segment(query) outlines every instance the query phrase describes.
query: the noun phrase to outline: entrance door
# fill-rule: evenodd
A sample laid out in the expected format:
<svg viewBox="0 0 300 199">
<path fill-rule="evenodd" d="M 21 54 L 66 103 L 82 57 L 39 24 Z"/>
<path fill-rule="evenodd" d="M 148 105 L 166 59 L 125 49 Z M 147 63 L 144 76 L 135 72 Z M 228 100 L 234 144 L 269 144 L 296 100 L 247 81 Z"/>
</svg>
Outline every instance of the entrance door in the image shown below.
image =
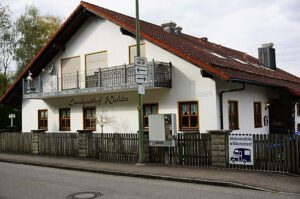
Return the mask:
<svg viewBox="0 0 300 199">
<path fill-rule="evenodd" d="M 289 111 L 289 106 L 283 102 L 282 102 L 278 100 L 270 102 L 270 106 L 269 109 L 270 133 L 279 134 L 284 134 L 288 133 L 289 126 L 290 122 Z"/>
</svg>

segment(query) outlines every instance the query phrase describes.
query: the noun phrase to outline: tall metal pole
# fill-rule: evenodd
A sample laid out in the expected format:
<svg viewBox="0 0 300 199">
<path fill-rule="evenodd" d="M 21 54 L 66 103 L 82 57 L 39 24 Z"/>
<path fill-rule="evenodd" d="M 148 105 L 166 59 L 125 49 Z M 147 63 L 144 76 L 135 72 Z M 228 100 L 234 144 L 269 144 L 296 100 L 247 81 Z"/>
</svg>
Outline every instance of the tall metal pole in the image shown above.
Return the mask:
<svg viewBox="0 0 300 199">
<path fill-rule="evenodd" d="M 142 94 L 138 94 L 138 100 L 139 100 L 137 109 L 138 109 L 139 127 L 139 163 L 143 163 L 144 161 L 144 141 L 143 122 L 143 96 Z M 136 39 L 137 55 L 139 58 L 140 54 L 140 32 L 139 13 L 139 2 L 140 1 L 136 0 Z"/>
</svg>

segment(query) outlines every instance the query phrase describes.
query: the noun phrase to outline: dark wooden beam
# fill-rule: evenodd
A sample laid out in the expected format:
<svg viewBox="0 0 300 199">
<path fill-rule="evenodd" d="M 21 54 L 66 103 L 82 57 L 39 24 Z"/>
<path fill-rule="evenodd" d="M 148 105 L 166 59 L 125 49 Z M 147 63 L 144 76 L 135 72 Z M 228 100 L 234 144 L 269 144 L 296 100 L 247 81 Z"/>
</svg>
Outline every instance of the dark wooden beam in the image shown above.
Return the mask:
<svg viewBox="0 0 300 199">
<path fill-rule="evenodd" d="M 53 47 L 58 50 L 64 51 L 65 49 L 65 44 L 59 43 L 53 43 Z"/>
<path fill-rule="evenodd" d="M 135 39 L 135 34 L 121 27 L 120 30 L 123 35 L 128 35 L 126 36 L 134 37 Z"/>
</svg>

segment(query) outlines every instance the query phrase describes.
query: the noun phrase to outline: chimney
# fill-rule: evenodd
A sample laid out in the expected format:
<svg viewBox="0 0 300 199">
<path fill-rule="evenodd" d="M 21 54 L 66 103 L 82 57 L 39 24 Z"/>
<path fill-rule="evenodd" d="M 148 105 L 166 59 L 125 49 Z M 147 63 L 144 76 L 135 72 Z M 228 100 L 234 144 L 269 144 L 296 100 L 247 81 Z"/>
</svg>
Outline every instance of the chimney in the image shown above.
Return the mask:
<svg viewBox="0 0 300 199">
<path fill-rule="evenodd" d="M 170 22 L 162 24 L 161 26 L 163 29 L 165 31 L 169 33 L 175 34 L 175 29 L 177 24 L 174 22 L 170 21 Z"/>
<path fill-rule="evenodd" d="M 204 41 L 208 41 L 208 38 L 206 37 L 201 37 L 200 39 Z"/>
<path fill-rule="evenodd" d="M 178 25 L 175 29 L 175 34 L 178 36 L 180 36 L 183 28 L 179 26 Z"/>
<path fill-rule="evenodd" d="M 259 48 L 258 49 L 259 64 L 260 64 L 270 69 L 275 70 L 276 70 L 276 66 L 275 49 L 273 48 L 274 44 L 272 43 L 268 43 L 260 45 L 263 47 Z"/>
</svg>

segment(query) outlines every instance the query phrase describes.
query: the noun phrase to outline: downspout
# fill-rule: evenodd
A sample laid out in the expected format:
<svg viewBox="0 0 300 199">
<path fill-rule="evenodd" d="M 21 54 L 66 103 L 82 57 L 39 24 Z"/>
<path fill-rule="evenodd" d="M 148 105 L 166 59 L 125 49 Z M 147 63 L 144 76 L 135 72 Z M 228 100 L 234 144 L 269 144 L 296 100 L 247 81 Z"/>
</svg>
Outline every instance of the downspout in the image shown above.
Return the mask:
<svg viewBox="0 0 300 199">
<path fill-rule="evenodd" d="M 245 83 L 242 83 L 242 88 L 232 89 L 228 90 L 224 90 L 219 93 L 220 101 L 219 99 L 220 107 L 220 113 L 221 121 L 220 119 L 221 123 L 221 130 L 224 130 L 223 114 L 223 94 L 226 93 L 238 91 L 242 91 L 245 90 Z"/>
</svg>

